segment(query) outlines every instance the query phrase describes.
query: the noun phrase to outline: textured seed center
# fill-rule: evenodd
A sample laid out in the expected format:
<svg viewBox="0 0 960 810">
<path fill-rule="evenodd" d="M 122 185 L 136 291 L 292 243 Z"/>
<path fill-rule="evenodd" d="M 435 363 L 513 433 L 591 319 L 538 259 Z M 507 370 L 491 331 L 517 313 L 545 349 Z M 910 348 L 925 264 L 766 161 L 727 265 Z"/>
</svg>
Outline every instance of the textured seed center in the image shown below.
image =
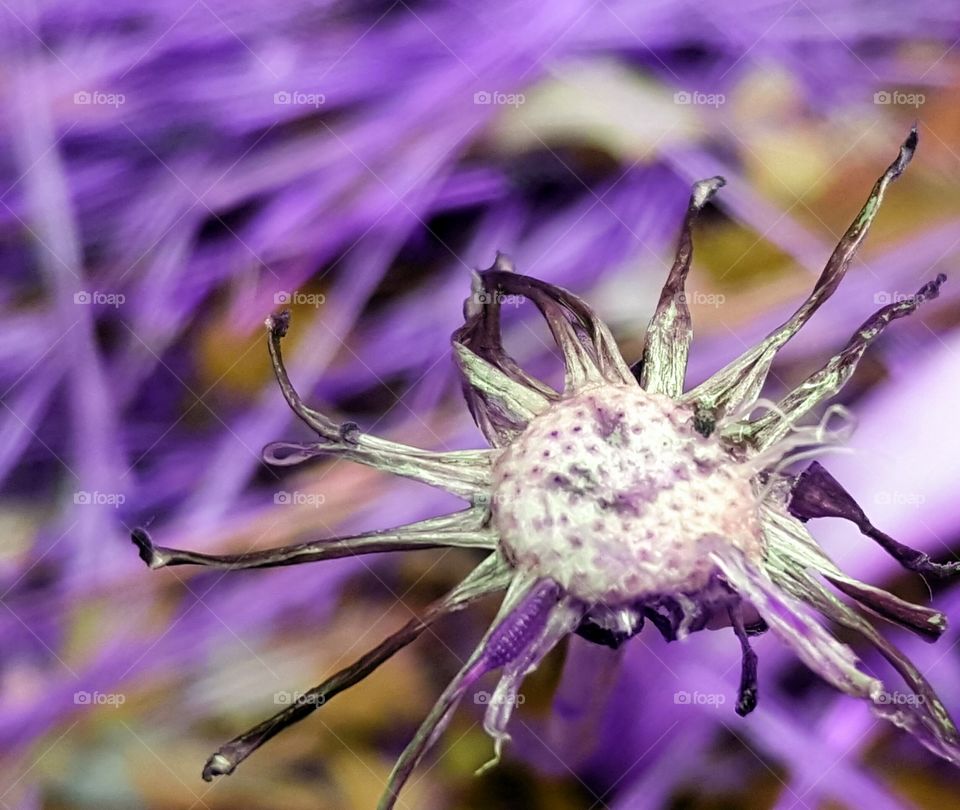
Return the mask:
<svg viewBox="0 0 960 810">
<path fill-rule="evenodd" d="M 492 511 L 505 553 L 517 567 L 553 578 L 571 594 L 590 602 L 625 603 L 656 595 L 694 592 L 705 585 L 713 571 L 708 552 L 719 543 L 728 543 L 753 556 L 762 553 L 762 537 L 748 471 L 733 461 L 714 437 L 704 438 L 693 429 L 693 411 L 663 395 L 649 394 L 636 387 L 602 386 L 562 401 L 532 421 L 524 433 L 500 455 L 495 467 Z"/>
</svg>

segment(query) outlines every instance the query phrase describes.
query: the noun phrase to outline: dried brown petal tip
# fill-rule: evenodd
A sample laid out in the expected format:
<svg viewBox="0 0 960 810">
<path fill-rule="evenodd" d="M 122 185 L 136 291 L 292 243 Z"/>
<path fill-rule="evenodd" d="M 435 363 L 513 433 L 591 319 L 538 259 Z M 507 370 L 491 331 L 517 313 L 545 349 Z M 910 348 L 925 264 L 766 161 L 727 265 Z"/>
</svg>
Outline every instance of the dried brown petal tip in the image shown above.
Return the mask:
<svg viewBox="0 0 960 810">
<path fill-rule="evenodd" d="M 138 548 L 140 558 L 152 569 L 157 569 L 165 566 L 168 562 L 167 557 L 161 550 L 155 547 L 149 534 L 145 529 L 138 527 L 131 532 L 131 540 Z"/>
<path fill-rule="evenodd" d="M 699 210 L 705 206 L 719 189 L 726 185 L 726 181 L 724 177 L 720 176 L 716 176 L 699 181 L 694 184 L 691 200 L 691 206 Z"/>
<path fill-rule="evenodd" d="M 267 318 L 265 324 L 270 333 L 278 338 L 282 338 L 286 336 L 290 322 L 291 314 L 290 310 L 285 309 Z"/>
<path fill-rule="evenodd" d="M 889 172 L 891 179 L 898 177 L 909 164 L 912 159 L 918 144 L 918 133 L 916 122 L 912 127 L 907 137 L 902 145 L 897 159 L 891 166 Z"/>
<path fill-rule="evenodd" d="M 202 773 L 203 780 L 210 783 L 216 776 L 225 775 L 229 775 L 236 768 L 236 764 L 219 752 L 209 758 L 205 764 Z"/>
</svg>

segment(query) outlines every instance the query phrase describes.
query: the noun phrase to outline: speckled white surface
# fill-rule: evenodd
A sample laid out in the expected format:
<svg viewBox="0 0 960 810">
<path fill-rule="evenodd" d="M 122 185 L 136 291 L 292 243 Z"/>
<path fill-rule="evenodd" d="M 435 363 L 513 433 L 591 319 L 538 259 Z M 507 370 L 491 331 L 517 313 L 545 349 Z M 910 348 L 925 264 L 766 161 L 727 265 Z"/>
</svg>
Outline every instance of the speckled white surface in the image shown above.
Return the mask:
<svg viewBox="0 0 960 810">
<path fill-rule="evenodd" d="M 748 470 L 734 463 L 715 438 L 704 438 L 692 428 L 693 412 L 663 395 L 649 394 L 633 386 L 599 386 L 562 401 L 532 421 L 522 436 L 502 453 L 495 466 L 492 511 L 506 553 L 516 566 L 554 579 L 573 595 L 590 602 L 625 603 L 656 594 L 694 591 L 705 585 L 713 569 L 707 555 L 716 542 L 726 542 L 749 554 L 762 554 L 762 535 Z"/>
</svg>

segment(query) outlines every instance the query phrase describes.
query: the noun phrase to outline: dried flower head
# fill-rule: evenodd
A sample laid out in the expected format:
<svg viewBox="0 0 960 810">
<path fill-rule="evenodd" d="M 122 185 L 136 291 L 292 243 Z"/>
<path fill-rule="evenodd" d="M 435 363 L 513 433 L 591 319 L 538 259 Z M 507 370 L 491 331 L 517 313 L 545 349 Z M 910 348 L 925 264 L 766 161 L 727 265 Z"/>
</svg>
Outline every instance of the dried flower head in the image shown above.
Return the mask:
<svg viewBox="0 0 960 810">
<path fill-rule="evenodd" d="M 448 490 L 470 504 L 462 511 L 393 529 L 238 555 L 210 555 L 155 546 L 141 528 L 132 537 L 150 568 L 186 564 L 231 568 L 273 567 L 367 553 L 445 546 L 487 549 L 489 554 L 457 588 L 353 664 L 303 695 L 300 700 L 222 747 L 205 765 L 204 779 L 230 773 L 261 744 L 366 676 L 440 617 L 495 592 L 505 592 L 497 617 L 460 671 L 447 687 L 394 767 L 380 807 L 391 808 L 410 773 L 443 730 L 461 698 L 487 671 L 502 671 L 484 720 L 498 759 L 521 680 L 570 633 L 614 648 L 640 631 L 648 618 L 669 641 L 709 626 L 731 625 L 743 653 L 737 712 L 744 716 L 757 705 L 756 660 L 749 637 L 770 628 L 830 685 L 871 703 L 872 709 L 951 762 L 960 763 L 958 732 L 928 682 L 863 616 L 826 586 L 827 582 L 867 611 L 933 640 L 945 631 L 945 616 L 842 574 L 804 526 L 812 518 L 837 517 L 851 521 L 908 569 L 937 577 L 957 572 L 960 563 L 938 564 L 880 532 L 836 480 L 816 461 L 798 476 L 787 472 L 788 465 L 842 441 L 847 431 L 828 427 L 835 406 L 814 426 L 800 421 L 847 382 L 865 350 L 889 324 L 938 294 L 942 274 L 911 297 L 884 307 L 862 324 L 839 353 L 776 404 L 758 399 L 775 355 L 836 289 L 873 221 L 888 186 L 905 169 L 917 144 L 913 129 L 833 253 L 812 292 L 790 319 L 757 345 L 689 392 L 683 386 L 692 330 L 684 289 L 692 255 L 691 228 L 698 213 L 724 182 L 719 176 L 695 184 L 672 268 L 647 332 L 643 358 L 632 368 L 624 361 L 608 329 L 585 303 L 570 292 L 513 272 L 505 256 L 475 278 L 463 325 L 452 338 L 469 408 L 492 448 L 457 452 L 429 452 L 368 435 L 351 423 L 338 423 L 304 404 L 287 376 L 280 350 L 289 314 L 268 318 L 269 348 L 279 383 L 290 408 L 320 436 L 313 444 L 270 444 L 263 453 L 270 463 L 290 466 L 330 453 Z M 500 305 L 506 296 L 521 296 L 537 306 L 564 356 L 565 378 L 561 393 L 526 373 L 501 343 Z M 853 651 L 826 632 L 823 617 L 863 636 L 892 664 L 918 700 L 893 702 L 883 682 L 859 669 Z"/>
</svg>

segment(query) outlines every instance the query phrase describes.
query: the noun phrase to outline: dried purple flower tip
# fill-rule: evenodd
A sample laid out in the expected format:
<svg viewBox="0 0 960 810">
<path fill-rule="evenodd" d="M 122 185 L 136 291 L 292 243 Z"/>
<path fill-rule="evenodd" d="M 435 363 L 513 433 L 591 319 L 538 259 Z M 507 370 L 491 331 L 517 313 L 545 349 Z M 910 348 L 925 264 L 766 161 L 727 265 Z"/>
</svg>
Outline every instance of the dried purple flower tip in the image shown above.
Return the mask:
<svg viewBox="0 0 960 810">
<path fill-rule="evenodd" d="M 307 692 L 310 698 L 287 708 L 221 747 L 205 765 L 204 779 L 231 772 L 262 744 L 374 670 L 438 618 L 492 593 L 505 592 L 496 620 L 433 707 L 392 771 L 379 808 L 389 810 L 415 767 L 446 727 L 458 703 L 484 672 L 502 670 L 483 722 L 499 759 L 520 684 L 553 648 L 572 633 L 615 648 L 651 622 L 670 641 L 708 627 L 730 624 L 743 656 L 735 711 L 746 716 L 758 705 L 757 658 L 749 637 L 770 628 L 829 684 L 870 704 L 874 712 L 906 730 L 937 755 L 960 765 L 960 737 L 940 701 L 916 667 L 882 637 L 857 607 L 843 602 L 826 582 L 872 614 L 933 639 L 944 631 L 944 616 L 845 575 L 825 554 L 804 526 L 813 517 L 849 519 L 909 569 L 943 576 L 957 571 L 960 563 L 937 564 L 876 530 L 850 495 L 816 461 L 797 478 L 782 471 L 792 462 L 837 440 L 820 425 L 801 422 L 846 384 L 868 346 L 892 323 L 936 295 L 945 278 L 939 275 L 910 298 L 879 309 L 823 367 L 759 416 L 752 416 L 776 355 L 835 290 L 865 237 L 890 184 L 906 168 L 918 141 L 914 127 L 834 251 L 809 296 L 786 323 L 693 390 L 683 388 L 692 327 L 684 290 L 693 255 L 692 230 L 699 212 L 724 181 L 717 177 L 694 184 L 674 262 L 648 329 L 642 360 L 628 367 L 609 330 L 586 303 L 570 292 L 516 272 L 501 253 L 491 268 L 476 275 L 452 344 L 470 411 L 492 447 L 458 452 L 430 452 L 372 436 L 351 422 L 339 423 L 304 404 L 288 376 L 280 350 L 290 313 L 268 318 L 268 346 L 278 383 L 292 411 L 319 436 L 313 444 L 274 443 L 263 451 L 267 461 L 288 466 L 328 453 L 444 489 L 467 502 L 463 510 L 400 527 L 237 555 L 213 555 L 156 547 L 143 529 L 132 534 L 141 556 L 151 566 L 191 564 L 223 568 L 266 567 L 391 550 L 449 547 L 483 548 L 488 555 L 456 589 L 350 666 Z M 505 295 L 522 296 L 539 308 L 564 359 L 564 386 L 559 392 L 526 372 L 502 346 L 500 303 Z M 860 669 L 854 652 L 825 629 L 823 619 L 844 626 L 875 647 L 919 699 L 906 705 L 889 703 L 884 682 Z"/>
<path fill-rule="evenodd" d="M 268 317 L 265 322 L 267 328 L 276 338 L 282 338 L 286 336 L 289 327 L 291 316 L 291 311 L 286 309 Z"/>
<path fill-rule="evenodd" d="M 906 168 L 912 159 L 918 145 L 919 138 L 917 124 L 914 123 L 907 137 L 902 145 L 897 159 L 893 165 L 891 177 L 896 179 Z"/>
<path fill-rule="evenodd" d="M 131 533 L 131 540 L 138 548 L 140 558 L 152 569 L 164 567 L 167 563 L 165 556 L 155 547 L 149 534 L 144 528 L 137 527 Z"/>
<path fill-rule="evenodd" d="M 735 709 L 738 715 L 745 717 L 756 708 L 758 701 L 758 658 L 750 644 L 748 631 L 744 624 L 742 605 L 738 603 L 731 607 L 729 611 L 730 622 L 741 645 L 741 677 Z"/>
<path fill-rule="evenodd" d="M 940 288 L 947 280 L 947 275 L 941 272 L 933 281 L 929 282 L 920 289 L 916 295 L 917 303 L 921 302 L 928 299 L 934 299 L 939 296 Z"/>
<path fill-rule="evenodd" d="M 804 522 L 812 518 L 831 517 L 841 518 L 853 522 L 864 535 L 874 540 L 907 569 L 937 577 L 946 577 L 960 572 L 960 561 L 940 564 L 932 562 L 926 554 L 900 543 L 874 527 L 856 501 L 819 462 L 813 462 L 794 482 L 788 507 L 791 514 Z M 945 624 L 938 624 L 938 636 L 945 628 Z"/>
<path fill-rule="evenodd" d="M 839 483 L 819 462 L 812 462 L 797 478 L 790 492 L 790 499 L 788 509 L 792 515 L 805 522 L 811 518 L 839 517 L 851 520 L 859 525 L 865 525 L 867 521 L 865 514 L 856 502 Z"/>
</svg>

